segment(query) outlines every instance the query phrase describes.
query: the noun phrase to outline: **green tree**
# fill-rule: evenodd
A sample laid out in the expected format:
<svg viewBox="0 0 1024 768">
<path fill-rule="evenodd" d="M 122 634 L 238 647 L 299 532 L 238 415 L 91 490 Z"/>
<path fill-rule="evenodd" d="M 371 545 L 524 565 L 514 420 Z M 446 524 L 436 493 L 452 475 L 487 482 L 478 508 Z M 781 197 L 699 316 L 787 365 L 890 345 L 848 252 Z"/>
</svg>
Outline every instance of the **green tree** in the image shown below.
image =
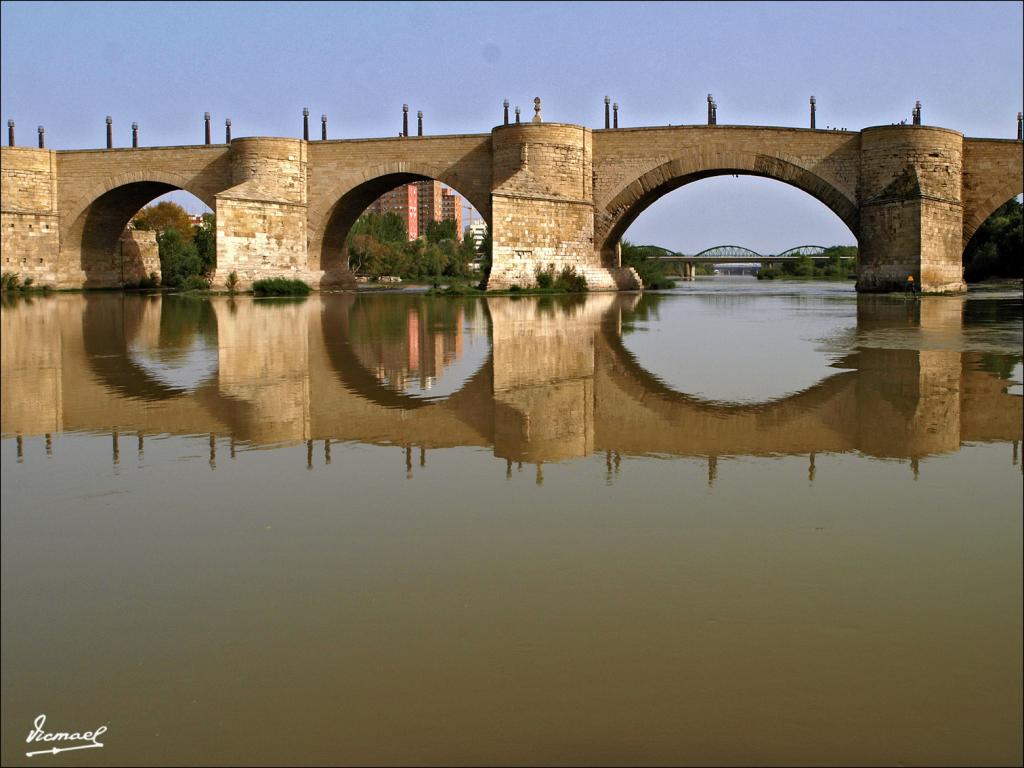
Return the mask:
<svg viewBox="0 0 1024 768">
<path fill-rule="evenodd" d="M 656 261 L 652 258 L 661 254 L 660 250 L 632 244 L 629 240 L 622 239 L 621 244 L 621 260 L 622 266 L 633 267 L 640 277 L 645 288 L 658 289 L 675 287 L 675 283 L 666 276 L 664 263 Z"/>
<path fill-rule="evenodd" d="M 181 235 L 176 228 L 170 227 L 157 233 L 157 240 L 160 260 L 162 281 L 163 285 L 172 288 L 182 288 L 188 283 L 190 278 L 199 278 L 204 274 L 202 262 L 194 244 L 185 242 Z"/>
<path fill-rule="evenodd" d="M 445 240 L 455 241 L 457 237 L 457 228 L 454 220 L 444 220 L 440 221 L 432 221 L 428 223 L 425 235 L 429 243 L 439 243 Z"/>
<path fill-rule="evenodd" d="M 400 243 L 408 241 L 408 233 L 403 218 L 396 213 L 388 212 L 382 215 L 374 213 L 365 213 L 359 217 L 350 230 L 349 238 L 361 234 L 369 235 L 382 243 Z"/>
<path fill-rule="evenodd" d="M 215 215 L 211 213 L 203 214 L 203 220 L 201 225 L 194 227 L 193 242 L 202 265 L 202 274 L 207 275 L 214 271 L 216 264 L 216 224 Z"/>
</svg>

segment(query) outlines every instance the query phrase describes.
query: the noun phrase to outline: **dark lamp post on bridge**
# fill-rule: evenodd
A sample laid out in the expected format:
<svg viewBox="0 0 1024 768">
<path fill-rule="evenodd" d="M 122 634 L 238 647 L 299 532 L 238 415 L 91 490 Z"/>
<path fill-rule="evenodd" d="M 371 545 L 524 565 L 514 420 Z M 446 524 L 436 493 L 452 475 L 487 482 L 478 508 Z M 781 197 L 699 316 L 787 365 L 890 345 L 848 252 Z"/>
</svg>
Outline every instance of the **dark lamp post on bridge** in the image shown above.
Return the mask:
<svg viewBox="0 0 1024 768">
<path fill-rule="evenodd" d="M 921 103 L 918 99 L 915 104 L 913 115 L 913 124 L 918 126 L 921 125 Z"/>
<path fill-rule="evenodd" d="M 613 126 L 616 130 L 619 127 L 618 122 L 618 110 L 619 106 L 617 102 L 613 104 Z"/>
<path fill-rule="evenodd" d="M 308 142 L 309 139 L 309 115 L 310 113 L 308 107 L 304 107 L 302 111 L 303 117 L 303 139 Z"/>
<path fill-rule="evenodd" d="M 41 150 L 45 148 L 45 130 L 44 126 L 39 125 L 38 128 L 38 146 Z"/>
<path fill-rule="evenodd" d="M 112 136 L 112 117 L 107 115 L 105 119 L 106 125 L 106 145 L 107 149 L 111 149 L 113 145 Z"/>
<path fill-rule="evenodd" d="M 516 106 L 514 111 L 515 115 L 515 122 L 516 124 L 520 124 L 520 107 Z M 12 135 L 13 137 L 13 132 Z"/>
<path fill-rule="evenodd" d="M 509 122 L 509 100 L 504 98 L 503 103 L 503 124 L 508 126 Z"/>
<path fill-rule="evenodd" d="M 408 137 L 408 115 L 409 109 L 408 104 L 403 104 L 402 108 L 403 112 L 403 118 L 402 137 Z"/>
<path fill-rule="evenodd" d="M 15 145 L 15 137 L 14 132 L 15 126 L 15 122 L 12 118 L 7 121 L 8 131 L 8 145 L 12 147 Z"/>
<path fill-rule="evenodd" d="M 225 119 L 225 129 L 226 143 L 231 143 L 231 127 L 232 123 L 230 118 Z"/>
<path fill-rule="evenodd" d="M 604 98 L 604 128 L 609 130 L 610 126 L 610 98 L 606 95 Z"/>
<path fill-rule="evenodd" d="M 321 123 L 322 127 L 321 134 L 321 140 L 327 140 L 328 136 L 327 131 L 327 118 L 326 114 L 321 114 Z"/>
<path fill-rule="evenodd" d="M 1017 115 L 1017 141 L 1024 141 L 1024 113 L 1019 111 Z"/>
<path fill-rule="evenodd" d="M 816 127 L 816 100 L 813 94 L 810 98 L 810 129 L 814 130 Z"/>
<path fill-rule="evenodd" d="M 139 128 L 138 123 L 133 121 L 131 125 L 132 133 L 132 148 L 138 148 L 138 130 Z"/>
<path fill-rule="evenodd" d="M 210 146 L 211 142 L 211 116 L 209 112 L 204 112 L 205 138 L 205 144 Z"/>
<path fill-rule="evenodd" d="M 418 128 L 417 135 L 419 136 L 423 136 L 423 114 L 422 110 L 417 111 Z"/>
<path fill-rule="evenodd" d="M 713 122 L 713 97 L 711 93 L 707 93 L 707 124 L 712 126 Z"/>
</svg>

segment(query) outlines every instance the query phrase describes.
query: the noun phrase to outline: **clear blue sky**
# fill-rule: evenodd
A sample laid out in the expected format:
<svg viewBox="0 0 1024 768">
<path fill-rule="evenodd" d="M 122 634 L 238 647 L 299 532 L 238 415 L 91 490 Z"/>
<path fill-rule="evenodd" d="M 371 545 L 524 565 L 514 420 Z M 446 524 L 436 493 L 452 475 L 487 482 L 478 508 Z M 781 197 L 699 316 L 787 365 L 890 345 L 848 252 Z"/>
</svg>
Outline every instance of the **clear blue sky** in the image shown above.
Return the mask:
<svg viewBox="0 0 1024 768">
<path fill-rule="evenodd" d="M 426 133 L 485 132 L 500 122 L 503 97 L 529 114 L 533 96 L 542 97 L 544 119 L 602 127 L 604 95 L 620 103 L 620 126 L 703 123 L 708 92 L 717 98 L 720 123 L 806 126 L 810 94 L 818 100 L 818 124 L 855 129 L 907 119 L 916 98 L 923 102 L 924 123 L 953 128 L 971 136 L 1014 138 L 1016 113 L 1024 106 L 1024 6 L 1021 2 L 544 3 L 50 3 L 4 2 L 0 8 L 0 113 L 17 121 L 19 144 L 33 145 L 36 125 L 46 125 L 48 146 L 59 149 L 103 146 L 105 114 L 114 117 L 116 144 L 130 143 L 130 121 L 138 121 L 143 145 L 200 143 L 203 113 L 211 111 L 217 136 L 231 116 L 234 135 L 301 136 L 301 109 L 310 107 L 317 136 L 319 114 L 329 114 L 331 138 L 393 136 L 401 129 L 401 103 L 424 112 Z M 851 234 L 825 206 L 794 188 L 762 179 L 721 177 L 694 183 L 662 198 L 637 220 L 626 237 L 691 252 L 727 241 L 767 252 L 806 243 L 854 242 Z"/>
</svg>

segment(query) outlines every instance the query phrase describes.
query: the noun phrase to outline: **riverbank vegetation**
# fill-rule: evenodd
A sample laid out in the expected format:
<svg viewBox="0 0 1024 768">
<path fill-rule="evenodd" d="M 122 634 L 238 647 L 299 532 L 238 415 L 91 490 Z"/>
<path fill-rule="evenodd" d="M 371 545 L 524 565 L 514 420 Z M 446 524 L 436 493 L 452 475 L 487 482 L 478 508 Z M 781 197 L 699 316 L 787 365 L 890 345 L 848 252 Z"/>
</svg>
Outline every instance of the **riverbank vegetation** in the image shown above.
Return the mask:
<svg viewBox="0 0 1024 768">
<path fill-rule="evenodd" d="M 312 289 L 308 284 L 301 280 L 282 278 L 269 278 L 255 281 L 252 286 L 254 295 L 259 296 L 304 296 L 309 295 Z"/>
<path fill-rule="evenodd" d="M 143 209 L 132 220 L 133 229 L 156 232 L 161 271 L 161 286 L 177 290 L 207 290 L 216 264 L 216 221 L 213 213 L 204 214 L 200 226 L 193 225 L 191 218 L 182 206 L 170 201 L 164 201 Z"/>
<path fill-rule="evenodd" d="M 623 238 L 621 242 L 621 266 L 635 269 L 643 283 L 644 288 L 653 290 L 675 288 L 675 282 L 667 275 L 664 262 L 656 261 L 655 257 L 662 255 L 661 249 L 645 246 L 638 246 Z"/>
<path fill-rule="evenodd" d="M 459 241 L 455 222 L 450 220 L 430 223 L 422 237 L 410 241 L 402 217 L 390 212 L 384 214 L 366 213 L 359 217 L 349 233 L 347 242 L 350 270 L 357 275 L 375 279 L 385 276 L 396 276 L 405 281 L 437 282 L 475 282 L 482 274 L 471 266 L 477 255 L 472 239 L 467 237 Z"/>
<path fill-rule="evenodd" d="M 856 246 L 835 245 L 825 249 L 821 257 L 800 256 L 792 261 L 764 266 L 757 272 L 757 280 L 788 279 L 846 280 L 857 278 L 857 258 L 858 250 Z M 816 263 L 816 259 L 828 259 L 824 264 Z"/>
<path fill-rule="evenodd" d="M 429 292 L 433 295 L 456 296 L 468 296 L 487 295 L 491 296 L 510 295 L 514 296 L 521 295 L 581 294 L 589 291 L 585 275 L 576 272 L 575 267 L 565 267 L 560 273 L 552 269 L 537 269 L 535 286 L 526 288 L 515 285 L 507 289 L 486 291 L 482 284 L 474 285 L 463 283 L 452 284 L 443 289 L 436 288 Z"/>
<path fill-rule="evenodd" d="M 19 272 L 7 272 L 0 275 L 0 292 L 7 294 L 47 293 L 54 289 L 47 285 L 35 285 L 34 280 L 31 276 L 22 279 Z"/>
<path fill-rule="evenodd" d="M 965 282 L 973 283 L 992 278 L 1024 278 L 1024 226 L 1022 222 L 1022 204 L 1015 199 L 1011 199 L 992 214 L 979 228 L 968 244 L 963 257 Z"/>
</svg>

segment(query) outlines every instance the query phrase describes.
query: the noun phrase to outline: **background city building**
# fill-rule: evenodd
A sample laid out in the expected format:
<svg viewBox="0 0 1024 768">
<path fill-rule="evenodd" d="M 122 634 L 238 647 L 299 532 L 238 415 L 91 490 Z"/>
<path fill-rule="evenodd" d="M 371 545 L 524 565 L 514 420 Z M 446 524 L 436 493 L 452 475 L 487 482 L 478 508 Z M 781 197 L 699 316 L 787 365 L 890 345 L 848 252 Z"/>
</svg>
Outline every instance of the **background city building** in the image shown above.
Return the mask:
<svg viewBox="0 0 1024 768">
<path fill-rule="evenodd" d="M 482 219 L 471 222 L 466 229 L 467 235 L 473 240 L 475 248 L 479 250 L 482 242 L 487 235 L 487 223 Z"/>
<path fill-rule="evenodd" d="M 440 181 L 432 180 L 425 180 L 401 186 L 384 194 L 368 206 L 366 212 L 382 215 L 391 212 L 398 214 L 405 223 L 410 241 L 426 235 L 428 225 L 432 222 L 450 220 L 455 222 L 457 240 L 462 241 L 462 200 L 461 196 L 445 188 Z"/>
</svg>

